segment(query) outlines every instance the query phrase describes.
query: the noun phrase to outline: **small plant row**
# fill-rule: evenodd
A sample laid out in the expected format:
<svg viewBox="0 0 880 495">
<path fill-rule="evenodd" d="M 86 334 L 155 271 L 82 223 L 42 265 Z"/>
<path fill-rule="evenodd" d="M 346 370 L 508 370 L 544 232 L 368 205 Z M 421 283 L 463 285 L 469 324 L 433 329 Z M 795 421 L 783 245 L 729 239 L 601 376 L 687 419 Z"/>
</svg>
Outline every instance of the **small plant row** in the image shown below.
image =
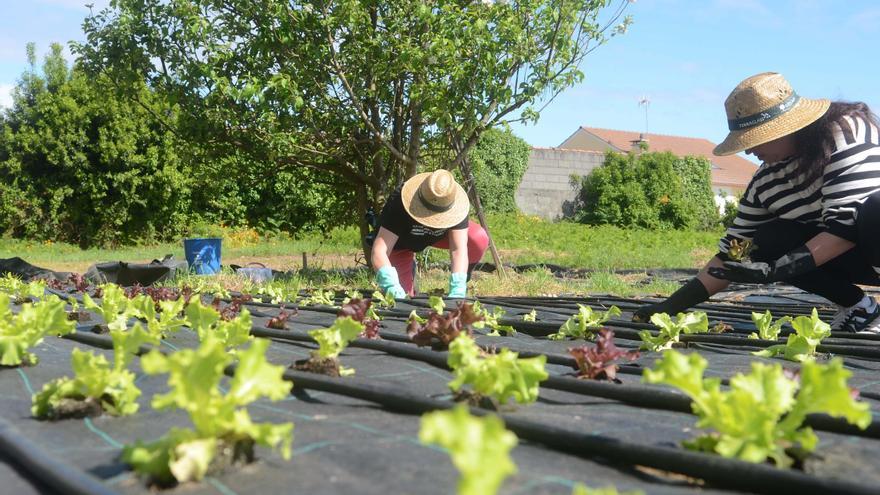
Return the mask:
<svg viewBox="0 0 880 495">
<path fill-rule="evenodd" d="M 126 415 L 136 413 L 138 409 L 137 399 L 142 394 L 135 384 L 135 375 L 126 368 L 144 344 L 158 345 L 168 333 L 177 331 L 184 326 L 188 326 L 199 335 L 200 342 L 210 339 L 218 342 L 230 352 L 249 341 L 252 324 L 250 314 L 245 310 L 233 320 L 223 321 L 219 312 L 194 299 L 188 304 L 182 299 L 158 302 L 161 310 L 157 315 L 153 298 L 143 295 L 129 299 L 117 285 L 104 285 L 103 289 L 104 297 L 99 305 L 84 293 L 84 305 L 102 316 L 106 321 L 113 344 L 113 366 L 103 355 L 73 349 L 72 358 L 73 377 L 62 377 L 49 382 L 33 398 L 32 414 L 39 419 L 56 419 L 98 415 L 104 412 L 114 415 Z M 142 320 L 128 325 L 131 318 Z"/>
<path fill-rule="evenodd" d="M 250 337 L 252 323 L 248 311 L 244 310 L 232 320 L 224 321 L 220 312 L 195 300 L 186 305 L 184 317 L 178 317 L 186 301 L 160 301 L 161 311 L 157 316 L 153 299 L 142 294 L 129 299 L 119 287 L 108 285 L 102 287 L 104 297 L 99 305 L 84 294 L 85 306 L 99 313 L 107 321 L 113 344 L 114 359 L 112 367 L 104 356 L 74 349 L 71 357 L 75 377 L 54 379 L 33 397 L 32 413 L 38 418 L 48 419 L 99 414 L 127 415 L 137 412 L 140 391 L 135 384 L 135 376 L 127 367 L 144 344 L 158 345 L 164 335 L 186 324 L 200 336 L 199 348 L 182 350 L 167 356 L 154 349 L 141 358 L 141 366 L 146 374 L 167 373 L 171 392 L 153 397 L 152 406 L 158 410 L 180 408 L 189 414 L 193 429 L 173 428 L 158 440 L 146 443 L 138 442 L 123 449 L 122 459 L 152 482 L 161 485 L 202 479 L 213 467 L 253 461 L 255 444 L 278 448 L 284 458 L 289 458 L 293 424 L 258 424 L 250 419 L 246 405 L 263 396 L 276 401 L 289 395 L 292 384 L 282 379 L 283 367 L 269 364 L 264 357 L 270 341 Z M 219 386 L 225 370 L 235 359 L 237 364 L 227 392 Z M 129 328 L 126 323 L 132 317 L 146 320 L 146 327 L 138 320 Z M 75 325 L 63 317 L 57 319 L 69 325 Z M 240 347 L 249 342 L 250 346 L 242 351 Z M 64 303 L 58 300 L 62 314 Z"/>
<path fill-rule="evenodd" d="M 30 352 L 31 348 L 39 344 L 48 335 L 60 336 L 75 332 L 76 323 L 68 319 L 65 302 L 54 295 L 45 296 L 40 293 L 40 298 L 34 302 L 25 302 L 17 313 L 13 313 L 11 308 L 10 293 L 0 292 L 0 365 L 7 366 L 36 365 L 38 361 L 37 356 Z"/>
</svg>

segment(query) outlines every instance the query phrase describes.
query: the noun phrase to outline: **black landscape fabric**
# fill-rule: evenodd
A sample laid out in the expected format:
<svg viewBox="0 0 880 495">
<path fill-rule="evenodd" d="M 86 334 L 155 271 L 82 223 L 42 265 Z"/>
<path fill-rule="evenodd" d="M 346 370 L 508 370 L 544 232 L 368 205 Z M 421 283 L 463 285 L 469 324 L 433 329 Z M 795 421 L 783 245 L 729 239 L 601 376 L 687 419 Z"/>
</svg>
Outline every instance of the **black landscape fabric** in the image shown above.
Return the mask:
<svg viewBox="0 0 880 495">
<path fill-rule="evenodd" d="M 520 440 L 512 455 L 519 472 L 504 482 L 500 494 L 570 494 L 575 483 L 596 487 L 613 485 L 622 490 L 640 489 L 650 494 L 752 492 L 737 479 L 784 472 L 775 468 L 719 459 L 719 469 L 731 469 L 732 476 L 706 483 L 691 476 L 656 468 L 664 459 L 651 459 L 651 452 L 684 452 L 679 442 L 694 436 L 696 417 L 681 408 L 681 397 L 665 387 L 641 385 L 640 373 L 660 356 L 649 352 L 620 370 L 621 385 L 603 383 L 613 393 L 622 390 L 635 395 L 618 400 L 609 399 L 602 390 L 564 390 L 559 387 L 542 387 L 539 402 L 525 406 L 505 406 L 497 413 L 523 432 L 531 425 L 571 434 L 571 445 L 535 435 Z M 418 442 L 419 416 L 406 407 L 303 386 L 281 402 L 261 400 L 248 407 L 255 422 L 295 422 L 292 460 L 286 462 L 275 453 L 258 447 L 256 462 L 209 476 L 206 480 L 165 489 L 164 493 L 279 494 L 455 494 L 458 475 L 444 450 Z M 139 440 L 155 440 L 173 426 L 190 427 L 184 413 L 155 411 L 149 406 L 152 395 L 167 391 L 166 376 L 143 375 L 136 360 L 132 367 L 142 391 L 139 413 L 126 417 L 109 416 L 42 423 L 30 417 L 31 395 L 51 379 L 71 375 L 70 354 L 77 347 L 112 353 L 72 339 L 48 338 L 33 351 L 41 358 L 37 366 L 0 369 L 0 414 L 23 440 L 101 481 L 109 490 L 121 493 L 156 493 L 119 460 L 122 446 Z M 340 357 L 344 365 L 356 369 L 355 377 L 328 379 L 414 398 L 413 403 L 451 402 L 448 386 L 452 374 L 443 367 L 444 354 L 406 342 L 406 316 L 413 309 L 425 312 L 426 299 L 399 302 L 381 323 L 382 341 L 355 342 Z M 625 348 L 638 348 L 637 330 L 651 325 L 630 323 L 631 311 L 645 301 L 597 295 L 589 298 L 485 298 L 484 304 L 506 308 L 506 322 L 516 323 L 519 331 L 512 336 L 478 336 L 478 344 L 549 355 L 548 372 L 563 382 L 572 373 L 566 349 L 586 342 L 548 340 L 545 336 L 576 312 L 578 303 L 601 309 L 616 303 L 624 312 L 606 325 L 617 331 L 616 345 Z M 806 314 L 817 304 L 827 318 L 830 308 L 788 287 L 759 291 L 747 287 L 724 294 L 698 308 L 709 312 L 711 323 L 723 321 L 733 327 L 723 335 L 701 335 L 680 351 L 701 353 L 709 362 L 708 376 L 728 378 L 759 360 L 796 368 L 796 364 L 752 356 L 756 343 L 745 338 L 753 329 L 749 312 L 771 308 L 775 315 Z M 812 483 L 818 493 L 825 488 L 869 494 L 880 484 L 878 431 L 849 432 L 815 423 L 821 444 L 794 481 Z M 307 330 L 329 326 L 336 316 L 332 308 L 302 308 L 283 331 L 268 331 L 264 325 L 281 307 L 268 304 L 250 304 L 256 334 L 275 335 L 267 356 L 272 363 L 287 366 L 308 356 L 315 345 L 307 341 Z M 876 415 L 880 408 L 880 338 L 834 335 L 827 340 L 853 374 L 850 384 L 857 387 Z M 9 456 L 0 457 L 0 492 L 22 494 L 56 492 Z M 199 345 L 197 335 L 186 329 L 170 336 L 161 346 L 166 352 Z M 648 406 L 637 395 L 642 390 L 663 392 L 669 400 Z M 522 315 L 536 309 L 537 323 L 522 322 Z M 577 450 L 581 440 L 609 446 Z M 715 462 L 716 455 L 692 454 L 697 458 Z M 81 325 L 78 335 L 88 334 L 88 325 Z M 627 449 L 633 452 L 632 462 L 627 462 Z"/>
</svg>

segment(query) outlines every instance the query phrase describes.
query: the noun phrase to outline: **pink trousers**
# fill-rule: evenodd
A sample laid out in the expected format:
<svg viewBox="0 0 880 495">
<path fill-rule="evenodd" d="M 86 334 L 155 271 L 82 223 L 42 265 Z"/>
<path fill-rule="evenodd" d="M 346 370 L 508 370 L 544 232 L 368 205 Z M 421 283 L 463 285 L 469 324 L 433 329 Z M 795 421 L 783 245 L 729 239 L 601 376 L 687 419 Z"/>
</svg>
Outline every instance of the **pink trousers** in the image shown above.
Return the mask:
<svg viewBox="0 0 880 495">
<path fill-rule="evenodd" d="M 414 282 L 413 270 L 414 252 L 410 250 L 395 250 L 390 253 L 389 259 L 390 263 L 397 271 L 401 285 L 406 292 L 411 296 L 413 295 L 413 280 Z M 484 229 L 477 223 L 473 221 L 469 221 L 467 247 L 469 265 L 477 263 L 481 260 L 488 246 L 488 237 Z M 444 249 L 449 249 L 449 241 L 447 237 L 432 245 L 432 247 Z"/>
</svg>

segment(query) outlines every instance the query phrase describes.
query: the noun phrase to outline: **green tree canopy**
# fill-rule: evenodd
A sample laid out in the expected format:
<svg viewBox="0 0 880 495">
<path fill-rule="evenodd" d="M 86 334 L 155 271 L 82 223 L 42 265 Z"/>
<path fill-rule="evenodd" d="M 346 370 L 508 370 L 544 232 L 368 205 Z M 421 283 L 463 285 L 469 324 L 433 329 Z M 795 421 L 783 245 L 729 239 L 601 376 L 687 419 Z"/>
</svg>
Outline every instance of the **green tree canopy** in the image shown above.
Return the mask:
<svg viewBox="0 0 880 495">
<path fill-rule="evenodd" d="M 87 19 L 84 26 L 88 41 L 74 48 L 93 72 L 107 74 L 120 89 L 144 81 L 181 109 L 186 135 L 224 156 L 234 149 L 249 155 L 254 162 L 273 164 L 275 171 L 306 167 L 331 174 L 355 195 L 361 216 L 368 205 L 378 209 L 391 188 L 420 168 L 428 153 L 436 153 L 448 169 L 461 163 L 486 129 L 517 119 L 536 120 L 542 104 L 583 78 L 579 62 L 611 35 L 624 30 L 630 19 L 621 17 L 628 1 L 606 10 L 611 0 L 515 0 L 503 1 L 411 0 L 384 1 L 374 0 L 114 0 L 111 7 Z"/>
<path fill-rule="evenodd" d="M 470 155 L 473 166 L 474 177 L 480 194 L 482 204 L 486 211 L 495 212 L 516 212 L 515 194 L 527 168 L 531 147 L 522 139 L 518 137 L 511 132 L 498 129 L 491 129 L 483 133 Z"/>
</svg>

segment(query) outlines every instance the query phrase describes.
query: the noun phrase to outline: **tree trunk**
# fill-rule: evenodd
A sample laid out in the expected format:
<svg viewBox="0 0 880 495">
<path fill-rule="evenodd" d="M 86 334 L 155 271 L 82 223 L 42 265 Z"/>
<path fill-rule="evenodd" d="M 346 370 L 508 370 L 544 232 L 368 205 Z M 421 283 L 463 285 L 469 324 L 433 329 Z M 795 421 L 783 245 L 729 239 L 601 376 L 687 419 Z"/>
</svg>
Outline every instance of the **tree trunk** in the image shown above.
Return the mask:
<svg viewBox="0 0 880 495">
<path fill-rule="evenodd" d="M 371 245 L 367 243 L 367 236 L 370 232 L 371 226 L 368 224 L 366 216 L 367 209 L 371 203 L 369 200 L 368 187 L 366 184 L 361 184 L 357 189 L 357 202 L 358 222 L 361 242 L 366 264 L 372 270 L 371 255 Z"/>
</svg>

